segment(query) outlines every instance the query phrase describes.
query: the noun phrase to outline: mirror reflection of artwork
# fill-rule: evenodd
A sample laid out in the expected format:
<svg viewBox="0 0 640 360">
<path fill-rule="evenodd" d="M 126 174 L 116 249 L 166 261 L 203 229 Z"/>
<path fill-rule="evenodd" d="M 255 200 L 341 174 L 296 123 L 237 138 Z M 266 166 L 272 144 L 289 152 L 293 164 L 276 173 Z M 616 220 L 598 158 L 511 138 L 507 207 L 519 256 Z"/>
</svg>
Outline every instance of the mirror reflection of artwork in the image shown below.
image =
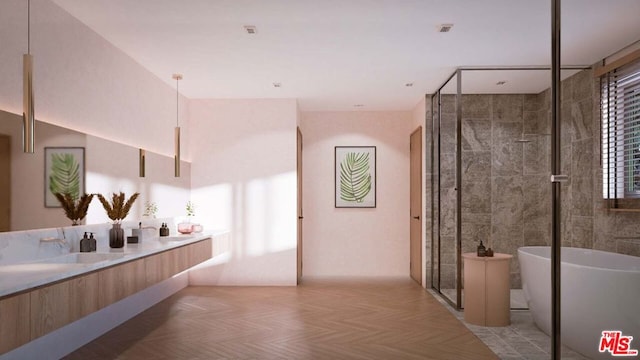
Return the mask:
<svg viewBox="0 0 640 360">
<path fill-rule="evenodd" d="M 79 198 L 81 194 L 84 194 L 84 148 L 80 147 L 45 147 L 45 207 L 62 207 L 54 195 L 55 193 L 68 194 L 75 200 Z"/>
<path fill-rule="evenodd" d="M 362 207 L 369 208 L 376 207 L 376 150 L 375 146 L 350 147 L 344 146 L 337 146 L 335 149 L 335 207 Z"/>
</svg>

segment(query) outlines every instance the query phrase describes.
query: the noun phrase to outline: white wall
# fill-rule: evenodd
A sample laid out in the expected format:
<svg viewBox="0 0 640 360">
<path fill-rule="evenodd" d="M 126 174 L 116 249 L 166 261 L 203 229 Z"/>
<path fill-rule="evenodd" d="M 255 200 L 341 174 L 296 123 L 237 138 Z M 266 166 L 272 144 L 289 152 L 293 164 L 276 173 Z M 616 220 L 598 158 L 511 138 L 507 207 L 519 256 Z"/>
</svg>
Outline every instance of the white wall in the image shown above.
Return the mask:
<svg viewBox="0 0 640 360">
<path fill-rule="evenodd" d="M 304 211 L 303 242 L 303 277 L 346 276 L 409 276 L 409 136 L 414 127 L 412 112 L 303 112 L 300 126 L 304 137 L 303 158 L 303 189 Z M 366 208 L 334 208 L 334 146 L 377 146 L 377 207 L 372 209 Z"/>
<path fill-rule="evenodd" d="M 34 59 L 35 116 L 39 120 L 115 141 L 167 155 L 173 154 L 173 128 L 176 122 L 176 112 L 175 87 L 164 82 L 172 83 L 171 74 L 165 79 L 159 79 L 117 48 L 49 0 L 31 0 L 31 53 Z M 22 55 L 27 52 L 27 2 L 23 0 L 1 0 L 0 8 L 0 109 L 22 115 Z M 185 98 L 181 98 L 181 124 L 184 128 L 182 143 L 188 143 L 188 113 Z M 186 147 L 183 152 L 183 158 L 188 160 L 190 156 Z"/>
<path fill-rule="evenodd" d="M 176 123 L 176 96 L 175 89 L 169 73 L 166 79 L 159 79 L 128 56 L 49 0 L 31 0 L 31 52 L 34 57 L 35 116 L 38 120 L 102 138 L 91 142 L 86 149 L 87 164 L 87 191 L 106 193 L 122 190 L 126 192 L 140 191 L 143 195 L 130 216 L 141 215 L 144 201 L 151 200 L 159 204 L 159 216 L 174 216 L 184 214 L 184 206 L 189 197 L 189 164 L 183 164 L 183 179 L 173 180 L 172 159 L 153 161 L 154 155 L 150 154 L 146 179 L 138 179 L 138 148 L 144 148 L 149 152 L 172 156 L 174 127 Z M 12 230 L 68 225 L 61 209 L 45 209 L 43 203 L 43 146 L 84 146 L 85 140 L 58 138 L 49 141 L 51 127 L 36 125 L 36 154 L 22 154 L 20 133 L 13 137 L 12 145 L 16 166 L 12 175 L 12 182 L 21 186 L 23 190 L 12 192 L 13 213 Z M 27 2 L 23 0 L 1 0 L 0 8 L 0 109 L 15 114 L 22 114 L 22 54 L 27 53 Z M 180 124 L 182 128 L 182 159 L 189 160 L 189 127 L 188 100 L 180 96 Z M 103 211 L 97 202 L 91 205 L 88 222 L 107 221 Z M 110 151 L 92 151 L 93 144 L 108 144 L 104 139 L 115 141 Z M 34 225 L 33 218 L 41 221 Z"/>
<path fill-rule="evenodd" d="M 192 199 L 196 207 L 196 220 L 202 223 L 206 229 L 227 229 L 231 230 L 229 250 L 190 274 L 190 283 L 197 285 L 296 285 L 296 139 L 297 105 L 295 100 L 191 100 L 190 105 L 192 132 L 191 151 L 193 155 L 192 172 Z"/>
</svg>

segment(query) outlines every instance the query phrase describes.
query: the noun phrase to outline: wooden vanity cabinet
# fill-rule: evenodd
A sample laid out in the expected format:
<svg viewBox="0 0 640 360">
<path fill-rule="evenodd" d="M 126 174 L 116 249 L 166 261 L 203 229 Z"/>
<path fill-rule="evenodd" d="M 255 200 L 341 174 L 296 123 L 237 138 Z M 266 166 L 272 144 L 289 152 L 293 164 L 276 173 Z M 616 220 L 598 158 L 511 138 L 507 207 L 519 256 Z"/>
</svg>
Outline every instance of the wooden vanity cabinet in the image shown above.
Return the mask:
<svg viewBox="0 0 640 360">
<path fill-rule="evenodd" d="M 123 263 L 118 264 L 40 287 L 15 295 L 10 295 L 0 299 L 0 355 L 103 308 L 173 276 L 212 257 L 212 239 L 208 238 L 203 240 Z"/>
</svg>

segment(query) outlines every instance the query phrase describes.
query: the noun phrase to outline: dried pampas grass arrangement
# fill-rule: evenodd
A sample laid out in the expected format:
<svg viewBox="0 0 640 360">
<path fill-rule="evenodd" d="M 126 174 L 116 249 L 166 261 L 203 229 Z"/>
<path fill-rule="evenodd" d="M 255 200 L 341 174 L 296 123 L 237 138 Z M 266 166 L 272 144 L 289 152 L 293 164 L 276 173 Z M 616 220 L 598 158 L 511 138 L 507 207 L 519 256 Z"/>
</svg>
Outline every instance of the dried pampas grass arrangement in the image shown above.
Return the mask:
<svg viewBox="0 0 640 360">
<path fill-rule="evenodd" d="M 101 194 L 96 194 L 98 198 L 102 204 L 107 213 L 108 217 L 112 220 L 117 223 L 121 222 L 128 214 L 133 204 L 138 197 L 140 193 L 134 193 L 129 199 L 125 201 L 125 195 L 122 191 L 118 194 L 112 194 L 112 198 L 110 202 Z"/>
<path fill-rule="evenodd" d="M 71 220 L 74 226 L 79 224 L 82 219 L 86 217 L 89 205 L 93 198 L 94 194 L 83 194 L 78 200 L 74 200 L 73 196 L 68 193 L 63 194 L 61 193 L 54 193 L 54 195 L 58 200 L 61 204 L 67 218 Z"/>
</svg>

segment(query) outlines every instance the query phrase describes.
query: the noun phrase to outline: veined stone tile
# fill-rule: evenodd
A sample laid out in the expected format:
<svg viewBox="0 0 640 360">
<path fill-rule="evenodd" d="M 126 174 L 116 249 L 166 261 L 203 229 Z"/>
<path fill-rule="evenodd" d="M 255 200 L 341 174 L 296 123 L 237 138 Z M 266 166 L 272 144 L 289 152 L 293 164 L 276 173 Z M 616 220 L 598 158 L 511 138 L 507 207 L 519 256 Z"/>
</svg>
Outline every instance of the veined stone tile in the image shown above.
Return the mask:
<svg viewBox="0 0 640 360">
<path fill-rule="evenodd" d="M 522 144 L 524 154 L 523 171 L 524 175 L 543 174 L 550 174 L 550 136 L 538 135 L 531 138 L 531 142 L 525 143 Z"/>
<path fill-rule="evenodd" d="M 540 95 L 538 94 L 524 94 L 523 97 L 523 111 L 527 112 L 528 111 L 537 111 L 541 109 L 542 105 L 542 99 Z"/>
<path fill-rule="evenodd" d="M 455 115 L 442 115 L 442 122 L 440 132 L 440 148 L 442 153 L 455 153 L 456 149 L 456 130 Z"/>
<path fill-rule="evenodd" d="M 456 112 L 456 95 L 450 95 L 446 94 L 441 96 L 441 110 L 442 114 L 455 114 Z"/>
<path fill-rule="evenodd" d="M 573 82 L 572 95 L 572 100 L 577 101 L 589 98 L 593 98 L 593 80 L 594 82 L 593 72 L 590 68 L 577 73 L 570 78 Z"/>
<path fill-rule="evenodd" d="M 575 137 L 574 134 L 574 130 L 572 118 L 572 109 L 571 102 L 564 102 L 561 106 L 561 146 L 570 145 Z"/>
<path fill-rule="evenodd" d="M 523 181 L 521 176 L 509 176 L 507 177 L 492 177 L 492 214 L 494 223 L 498 222 L 505 223 L 517 223 L 522 221 L 523 205 Z M 514 221 L 514 218 L 519 219 Z"/>
<path fill-rule="evenodd" d="M 523 119 L 524 96 L 517 94 L 513 95 L 509 94 L 499 94 L 497 95 L 493 95 L 493 121 L 504 122 L 516 122 L 521 123 Z"/>
<path fill-rule="evenodd" d="M 487 151 L 491 150 L 491 120 L 462 120 L 462 149 L 468 151 Z"/>
<path fill-rule="evenodd" d="M 571 162 L 571 177 L 592 177 L 593 175 L 591 170 L 593 161 L 592 144 L 592 138 L 576 141 L 572 145 L 571 153 L 572 157 Z"/>
<path fill-rule="evenodd" d="M 547 115 L 549 113 L 545 111 L 525 111 L 523 115 L 523 132 L 525 135 L 532 134 L 541 135 L 550 133 L 549 123 Z"/>
<path fill-rule="evenodd" d="M 622 239 L 616 239 L 616 251 L 617 253 L 640 257 L 640 235 L 635 239 L 630 239 L 626 238 Z"/>
<path fill-rule="evenodd" d="M 571 225 L 572 229 L 571 236 L 571 246 L 576 247 L 590 249 L 593 247 L 593 218 L 588 216 L 573 216 L 571 220 Z"/>
<path fill-rule="evenodd" d="M 594 123 L 593 118 L 593 99 L 589 98 L 576 102 L 572 102 L 571 105 L 572 130 L 573 140 L 580 140 L 593 137 L 593 127 Z"/>
<path fill-rule="evenodd" d="M 543 245 L 548 245 L 550 240 L 551 216 L 550 217 L 551 201 L 551 188 L 548 181 L 549 177 L 546 175 L 531 175 L 523 178 L 523 187 L 524 207 L 523 211 L 524 227 L 524 246 Z"/>
<path fill-rule="evenodd" d="M 622 212 L 615 215 L 615 225 L 613 228 L 614 232 L 613 235 L 617 237 L 636 237 L 640 236 L 640 213 L 634 212 L 630 212 L 626 213 Z"/>
<path fill-rule="evenodd" d="M 474 252 L 480 241 L 482 241 L 486 244 L 490 242 L 491 232 L 491 224 L 490 215 L 478 215 L 476 219 L 471 220 L 472 215 L 467 215 L 463 217 L 462 228 L 462 236 L 463 252 Z"/>
<path fill-rule="evenodd" d="M 492 105 L 492 99 L 491 95 L 479 94 L 469 94 L 467 95 L 462 95 L 462 117 L 466 119 L 469 118 L 479 119 L 483 118 L 486 119 L 490 119 L 492 115 L 491 109 Z"/>
<path fill-rule="evenodd" d="M 567 145 L 563 145 L 561 148 L 561 166 L 562 174 L 569 175 L 569 182 L 564 184 L 565 185 L 570 184 L 571 180 L 573 164 L 573 148 L 571 144 Z"/>
<path fill-rule="evenodd" d="M 511 289 L 517 289 L 522 288 L 521 274 L 519 271 L 515 273 L 510 273 L 510 283 Z M 511 255 L 514 255 L 512 262 L 518 263 L 517 254 L 517 252 Z"/>
<path fill-rule="evenodd" d="M 561 102 L 567 102 L 572 100 L 573 96 L 573 76 L 561 81 Z"/>
<path fill-rule="evenodd" d="M 463 213 L 484 214 L 491 214 L 491 182 L 489 177 L 463 177 L 462 190 L 462 205 Z"/>
<path fill-rule="evenodd" d="M 492 148 L 491 171 L 491 176 L 510 176 L 521 175 L 523 170 L 523 152 L 522 145 L 518 143 L 508 143 L 506 144 L 494 144 Z"/>
<path fill-rule="evenodd" d="M 524 246 L 549 246 L 551 242 L 551 238 L 550 231 L 551 223 L 549 220 L 547 223 L 541 224 L 537 224 L 533 222 L 525 222 L 524 227 Z"/>
<path fill-rule="evenodd" d="M 511 143 L 521 138 L 522 134 L 522 122 L 500 122 L 492 121 L 492 141 L 494 145 L 497 145 L 505 143 Z"/>
<path fill-rule="evenodd" d="M 572 211 L 573 215 L 584 216 L 593 216 L 593 177 L 589 176 L 577 176 L 572 179 L 571 193 Z"/>
<path fill-rule="evenodd" d="M 487 151 L 466 151 L 462 153 L 462 173 L 463 181 L 466 179 L 488 179 L 491 175 L 491 163 L 492 153 Z"/>
<path fill-rule="evenodd" d="M 522 127 L 522 123 L 506 123 L 494 122 L 492 131 L 493 135 L 492 154 L 492 165 L 491 170 L 493 176 L 509 176 L 522 174 L 523 164 L 523 151 L 522 144 L 515 141 L 521 137 Z"/>
</svg>

